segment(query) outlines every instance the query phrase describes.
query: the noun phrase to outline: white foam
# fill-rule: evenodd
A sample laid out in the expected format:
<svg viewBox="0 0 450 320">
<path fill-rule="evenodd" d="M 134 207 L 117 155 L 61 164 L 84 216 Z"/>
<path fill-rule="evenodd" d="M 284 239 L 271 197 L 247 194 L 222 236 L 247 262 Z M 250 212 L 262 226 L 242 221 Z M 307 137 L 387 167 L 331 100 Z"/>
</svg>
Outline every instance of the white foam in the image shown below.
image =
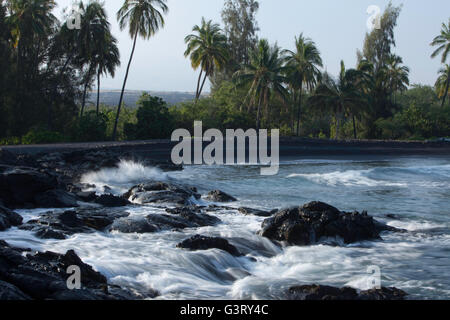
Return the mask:
<svg viewBox="0 0 450 320">
<path fill-rule="evenodd" d="M 104 185 L 112 188 L 113 193 L 123 192 L 123 191 L 136 184 L 154 180 L 160 181 L 168 179 L 167 175 L 159 169 L 154 167 L 149 167 L 137 162 L 125 160 L 121 160 L 119 163 L 117 168 L 107 168 L 85 174 L 81 178 L 81 183 L 96 185 L 96 191 L 100 193 L 104 193 Z"/>
<path fill-rule="evenodd" d="M 346 186 L 365 186 L 372 187 L 381 186 L 404 187 L 408 185 L 401 183 L 397 183 L 381 180 L 375 180 L 365 176 L 373 171 L 371 170 L 349 170 L 347 171 L 339 171 L 328 173 L 296 174 L 292 174 L 287 177 L 290 178 L 301 177 L 316 183 L 321 184 L 325 184 L 333 186 L 343 185 Z"/>
</svg>

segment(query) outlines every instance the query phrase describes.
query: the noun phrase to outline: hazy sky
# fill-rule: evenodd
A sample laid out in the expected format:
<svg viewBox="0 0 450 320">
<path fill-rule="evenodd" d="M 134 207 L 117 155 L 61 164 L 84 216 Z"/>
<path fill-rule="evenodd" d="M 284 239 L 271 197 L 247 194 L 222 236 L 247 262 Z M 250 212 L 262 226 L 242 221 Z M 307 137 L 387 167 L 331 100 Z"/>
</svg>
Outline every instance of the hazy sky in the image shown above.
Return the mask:
<svg viewBox="0 0 450 320">
<path fill-rule="evenodd" d="M 327 71 L 333 74 L 338 74 L 340 60 L 344 60 L 347 67 L 354 67 L 356 60 L 356 49 L 361 48 L 367 28 L 366 24 L 369 16 L 366 12 L 369 5 L 378 5 L 383 9 L 388 4 L 388 0 L 260 0 L 260 9 L 257 17 L 260 28 L 259 36 L 266 38 L 272 43 L 277 42 L 280 47 L 293 49 L 294 37 L 302 32 L 316 42 L 320 51 Z M 184 38 L 195 24 L 199 24 L 203 16 L 221 23 L 220 13 L 225 0 L 168 0 L 169 12 L 166 18 L 166 26 L 154 37 L 147 41 L 139 39 L 126 89 L 168 91 L 194 91 L 198 73 L 193 71 L 188 60 L 184 58 L 185 45 Z M 433 49 L 428 45 L 440 31 L 442 22 L 448 22 L 450 10 L 450 0 L 405 0 L 401 1 L 393 0 L 394 5 L 404 4 L 395 32 L 397 47 L 393 50 L 403 58 L 404 63 L 411 68 L 410 79 L 411 83 L 434 84 L 437 72 L 440 67 L 440 60 L 430 58 Z M 118 38 L 122 64 L 114 79 L 110 78 L 103 79 L 103 88 L 116 89 L 121 87 L 132 44 L 127 31 L 120 31 L 116 19 L 116 13 L 124 0 L 105 0 L 106 7 L 114 35 Z M 55 14 L 60 17 L 63 8 L 71 4 L 72 0 L 56 0 L 59 6 Z"/>
</svg>

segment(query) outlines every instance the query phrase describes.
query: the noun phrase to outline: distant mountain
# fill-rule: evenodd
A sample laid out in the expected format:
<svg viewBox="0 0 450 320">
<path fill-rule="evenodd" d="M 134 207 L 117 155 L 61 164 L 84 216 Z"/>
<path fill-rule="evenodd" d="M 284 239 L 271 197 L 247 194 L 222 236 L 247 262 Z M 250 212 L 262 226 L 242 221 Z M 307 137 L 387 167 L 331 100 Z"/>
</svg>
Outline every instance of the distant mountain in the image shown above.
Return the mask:
<svg viewBox="0 0 450 320">
<path fill-rule="evenodd" d="M 131 107 L 135 107 L 138 100 L 142 94 L 142 93 L 146 92 L 153 96 L 157 96 L 161 98 L 167 102 L 169 106 L 182 102 L 193 100 L 195 97 L 195 93 L 185 92 L 167 92 L 145 91 L 141 91 L 127 90 L 124 94 L 124 102 L 126 106 Z M 100 93 L 100 103 L 106 105 L 112 106 L 116 106 L 119 102 L 120 96 L 120 90 L 102 90 Z M 88 103 L 96 104 L 96 97 L 96 92 L 91 92 L 88 97 Z"/>
</svg>

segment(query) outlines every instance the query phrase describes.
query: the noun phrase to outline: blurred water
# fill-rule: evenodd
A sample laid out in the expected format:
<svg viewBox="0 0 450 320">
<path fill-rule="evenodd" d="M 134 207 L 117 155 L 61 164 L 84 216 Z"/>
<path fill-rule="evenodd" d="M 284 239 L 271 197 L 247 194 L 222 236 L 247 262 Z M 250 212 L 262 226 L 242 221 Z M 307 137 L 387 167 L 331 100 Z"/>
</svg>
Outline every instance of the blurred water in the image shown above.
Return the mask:
<svg viewBox="0 0 450 320">
<path fill-rule="evenodd" d="M 182 172 L 163 173 L 153 168 L 147 168 L 135 163 L 123 162 L 117 170 L 105 170 L 87 175 L 83 178 L 83 182 L 110 186 L 117 194 L 137 183 L 149 180 L 175 180 L 195 186 L 203 193 L 218 188 L 239 198 L 233 207 L 246 206 L 264 209 L 280 208 L 316 200 L 324 201 L 346 211 L 363 210 L 395 227 L 407 229 L 409 233 L 383 234 L 383 241 L 366 242 L 340 247 L 322 245 L 282 248 L 256 235 L 264 218 L 242 215 L 235 210 L 225 210 L 215 214 L 224 222 L 217 226 L 176 232 L 136 235 L 110 233 L 79 234 L 63 241 L 38 239 L 28 232 L 14 228 L 0 234 L 0 238 L 18 246 L 61 252 L 74 248 L 82 259 L 107 276 L 112 283 L 131 286 L 143 292 L 152 288 L 162 293 L 159 299 L 282 299 L 287 288 L 294 285 L 318 283 L 339 286 L 348 285 L 366 290 L 368 283 L 368 266 L 380 266 L 383 286 L 395 286 L 409 292 L 412 299 L 450 299 L 450 158 L 432 158 L 348 159 L 326 160 L 316 159 L 283 161 L 278 176 L 261 176 L 258 166 L 194 166 L 185 168 Z M 176 248 L 177 243 L 195 234 L 225 237 L 248 257 L 237 258 L 219 250 L 188 252 Z M 131 215 L 144 216 L 150 213 L 165 213 L 162 209 L 150 206 L 129 209 Z M 19 211 L 27 220 L 39 215 L 43 210 Z M 386 214 L 395 214 L 398 219 L 388 219 Z"/>
</svg>

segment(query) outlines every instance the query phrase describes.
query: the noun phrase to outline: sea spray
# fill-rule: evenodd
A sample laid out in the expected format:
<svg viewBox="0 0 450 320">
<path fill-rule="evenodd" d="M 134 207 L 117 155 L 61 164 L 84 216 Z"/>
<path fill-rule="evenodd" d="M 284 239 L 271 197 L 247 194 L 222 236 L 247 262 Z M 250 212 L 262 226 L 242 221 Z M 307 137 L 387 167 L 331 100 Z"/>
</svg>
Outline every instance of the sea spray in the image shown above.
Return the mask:
<svg viewBox="0 0 450 320">
<path fill-rule="evenodd" d="M 167 175 L 159 169 L 154 167 L 148 167 L 138 162 L 127 160 L 121 160 L 118 164 L 116 168 L 104 168 L 99 171 L 91 172 L 84 174 L 81 178 L 81 182 L 85 184 L 95 185 L 98 193 L 104 193 L 104 186 L 108 186 L 113 193 L 121 193 L 136 184 L 154 180 L 157 181 L 163 181 L 168 179 Z"/>
</svg>

